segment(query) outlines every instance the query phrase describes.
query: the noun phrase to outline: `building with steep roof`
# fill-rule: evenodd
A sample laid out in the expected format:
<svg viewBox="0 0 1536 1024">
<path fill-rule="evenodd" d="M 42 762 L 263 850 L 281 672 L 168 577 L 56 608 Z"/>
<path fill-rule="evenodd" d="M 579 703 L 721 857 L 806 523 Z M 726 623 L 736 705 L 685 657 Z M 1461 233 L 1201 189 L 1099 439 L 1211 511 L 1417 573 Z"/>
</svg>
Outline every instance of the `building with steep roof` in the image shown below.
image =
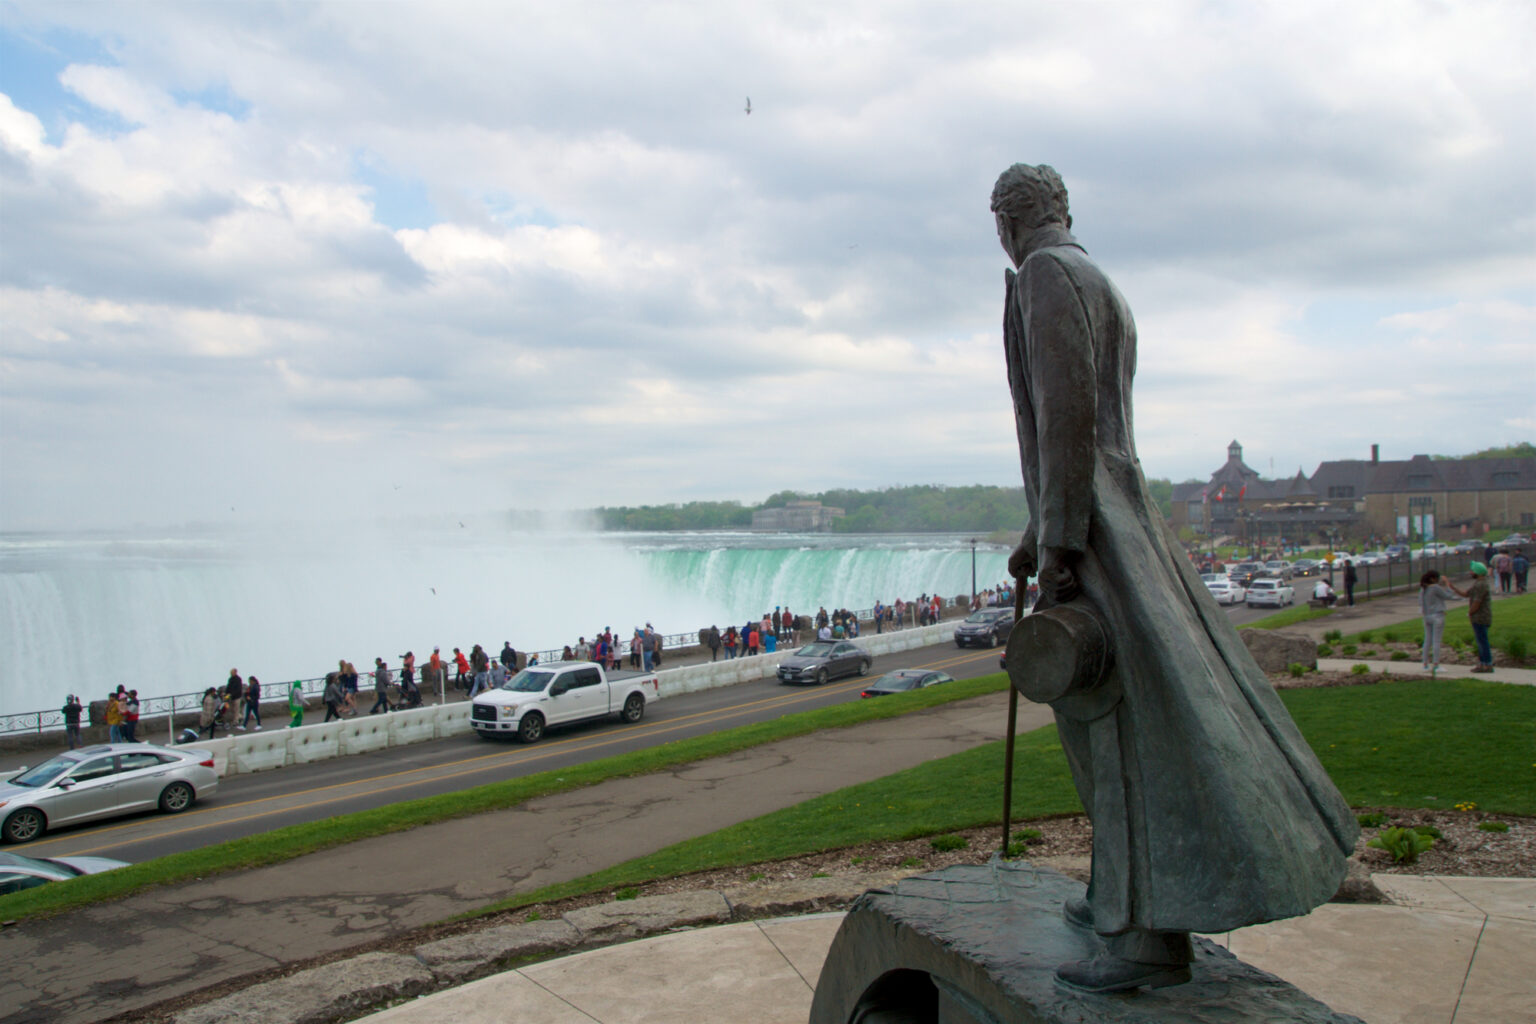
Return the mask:
<svg viewBox="0 0 1536 1024">
<path fill-rule="evenodd" d="M 1434 459 L 1422 454 L 1407 460 L 1381 461 L 1378 446 L 1373 445 L 1370 459 L 1322 461 L 1309 479 L 1301 470 L 1289 480 L 1266 481 L 1242 461 L 1242 447 L 1235 439 L 1228 447 L 1228 460 L 1204 483 L 1187 483 L 1174 486 L 1172 524 L 1209 536 L 1232 536 L 1259 543 L 1268 538 L 1311 542 L 1333 537 L 1357 539 L 1404 536 L 1449 538 L 1461 535 L 1480 535 L 1497 526 L 1529 530 L 1536 522 L 1536 458 Z"/>
</svg>

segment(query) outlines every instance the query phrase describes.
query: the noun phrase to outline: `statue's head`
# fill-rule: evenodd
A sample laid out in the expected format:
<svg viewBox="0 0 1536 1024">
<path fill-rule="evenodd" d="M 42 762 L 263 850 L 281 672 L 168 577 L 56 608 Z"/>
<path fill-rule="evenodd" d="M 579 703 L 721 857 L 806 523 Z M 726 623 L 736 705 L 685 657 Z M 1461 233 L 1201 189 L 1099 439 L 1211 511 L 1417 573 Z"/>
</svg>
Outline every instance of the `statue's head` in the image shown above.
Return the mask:
<svg viewBox="0 0 1536 1024">
<path fill-rule="evenodd" d="M 1014 164 L 999 177 L 991 196 L 991 209 L 997 217 L 999 236 L 1004 248 L 1017 264 L 1022 254 L 1019 249 L 1025 237 L 1039 228 L 1054 224 L 1070 229 L 1072 222 L 1068 207 L 1067 190 L 1058 173 L 1048 165 Z"/>
</svg>

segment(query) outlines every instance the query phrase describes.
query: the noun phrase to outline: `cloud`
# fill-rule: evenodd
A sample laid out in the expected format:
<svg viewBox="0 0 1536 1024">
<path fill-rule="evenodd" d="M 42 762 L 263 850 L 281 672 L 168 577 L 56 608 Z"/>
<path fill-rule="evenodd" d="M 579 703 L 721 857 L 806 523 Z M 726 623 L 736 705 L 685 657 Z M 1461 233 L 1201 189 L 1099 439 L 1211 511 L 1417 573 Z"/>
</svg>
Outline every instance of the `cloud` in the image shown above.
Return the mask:
<svg viewBox="0 0 1536 1024">
<path fill-rule="evenodd" d="M 1147 472 L 1179 478 L 1209 472 L 1238 435 L 1256 464 L 1285 471 L 1383 446 L 1456 453 L 1510 440 L 1530 424 L 1517 373 L 1482 381 L 1480 416 L 1455 408 L 1464 368 L 1529 365 L 1536 223 L 1536 133 L 1529 116 L 1533 14 L 1522 4 L 1209 5 L 795 5 L 710 9 L 502 6 L 18 5 L 8 8 L 7 45 L 35 56 L 12 75 L 51 66 L 56 88 L 25 80 L 0 93 L 0 177 L 7 244 L 0 246 L 1 523 L 6 526 L 213 519 L 235 504 L 252 515 L 575 505 L 762 496 L 785 487 L 1015 481 L 1019 471 L 999 350 L 1002 259 L 986 209 L 993 178 L 1013 160 L 1052 162 L 1068 180 L 1078 236 L 1125 290 L 1141 325 L 1137 437 Z M 87 499 L 105 484 L 123 497 L 109 506 Z"/>
</svg>

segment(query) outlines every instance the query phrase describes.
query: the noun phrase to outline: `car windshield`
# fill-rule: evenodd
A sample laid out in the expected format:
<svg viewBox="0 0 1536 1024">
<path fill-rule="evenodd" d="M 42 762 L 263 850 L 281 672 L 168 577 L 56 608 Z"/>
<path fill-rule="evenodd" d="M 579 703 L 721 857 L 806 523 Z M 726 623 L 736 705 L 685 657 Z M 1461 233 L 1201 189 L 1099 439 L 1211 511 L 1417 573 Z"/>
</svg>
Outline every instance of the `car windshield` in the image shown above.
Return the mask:
<svg viewBox="0 0 1536 1024">
<path fill-rule="evenodd" d="M 40 764 L 9 780 L 10 784 L 32 788 L 38 788 L 46 785 L 79 763 L 77 758 L 59 755 Z"/>
<path fill-rule="evenodd" d="M 882 677 L 873 689 L 896 691 L 910 690 L 915 687 L 920 677 L 916 676 L 905 676 L 897 674 L 893 674 Z"/>
<path fill-rule="evenodd" d="M 502 684 L 501 689 L 516 692 L 542 692 L 549 684 L 551 680 L 557 673 L 525 669 Z"/>
<path fill-rule="evenodd" d="M 998 614 L 994 611 L 977 611 L 968 615 L 964 621 L 968 623 L 976 623 L 983 624 L 991 622 Z"/>
<path fill-rule="evenodd" d="M 806 645 L 796 652 L 797 656 L 814 658 L 821 657 L 827 657 L 831 655 L 834 648 L 831 643 L 820 642 Z"/>
</svg>

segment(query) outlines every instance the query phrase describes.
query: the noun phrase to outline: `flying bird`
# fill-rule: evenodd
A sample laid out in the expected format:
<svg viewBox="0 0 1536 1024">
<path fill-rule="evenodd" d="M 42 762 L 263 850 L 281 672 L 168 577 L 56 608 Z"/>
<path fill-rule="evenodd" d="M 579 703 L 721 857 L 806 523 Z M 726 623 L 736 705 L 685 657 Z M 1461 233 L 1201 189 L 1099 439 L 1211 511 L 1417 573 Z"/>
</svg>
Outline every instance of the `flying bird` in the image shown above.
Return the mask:
<svg viewBox="0 0 1536 1024">
<path fill-rule="evenodd" d="M 437 594 L 435 587 L 431 587 L 433 588 L 430 588 L 432 593 L 435 595 Z"/>
<path fill-rule="evenodd" d="M 752 112 L 752 106 L 751 101 L 749 95 L 746 99 L 745 113 L 749 116 Z"/>
</svg>

